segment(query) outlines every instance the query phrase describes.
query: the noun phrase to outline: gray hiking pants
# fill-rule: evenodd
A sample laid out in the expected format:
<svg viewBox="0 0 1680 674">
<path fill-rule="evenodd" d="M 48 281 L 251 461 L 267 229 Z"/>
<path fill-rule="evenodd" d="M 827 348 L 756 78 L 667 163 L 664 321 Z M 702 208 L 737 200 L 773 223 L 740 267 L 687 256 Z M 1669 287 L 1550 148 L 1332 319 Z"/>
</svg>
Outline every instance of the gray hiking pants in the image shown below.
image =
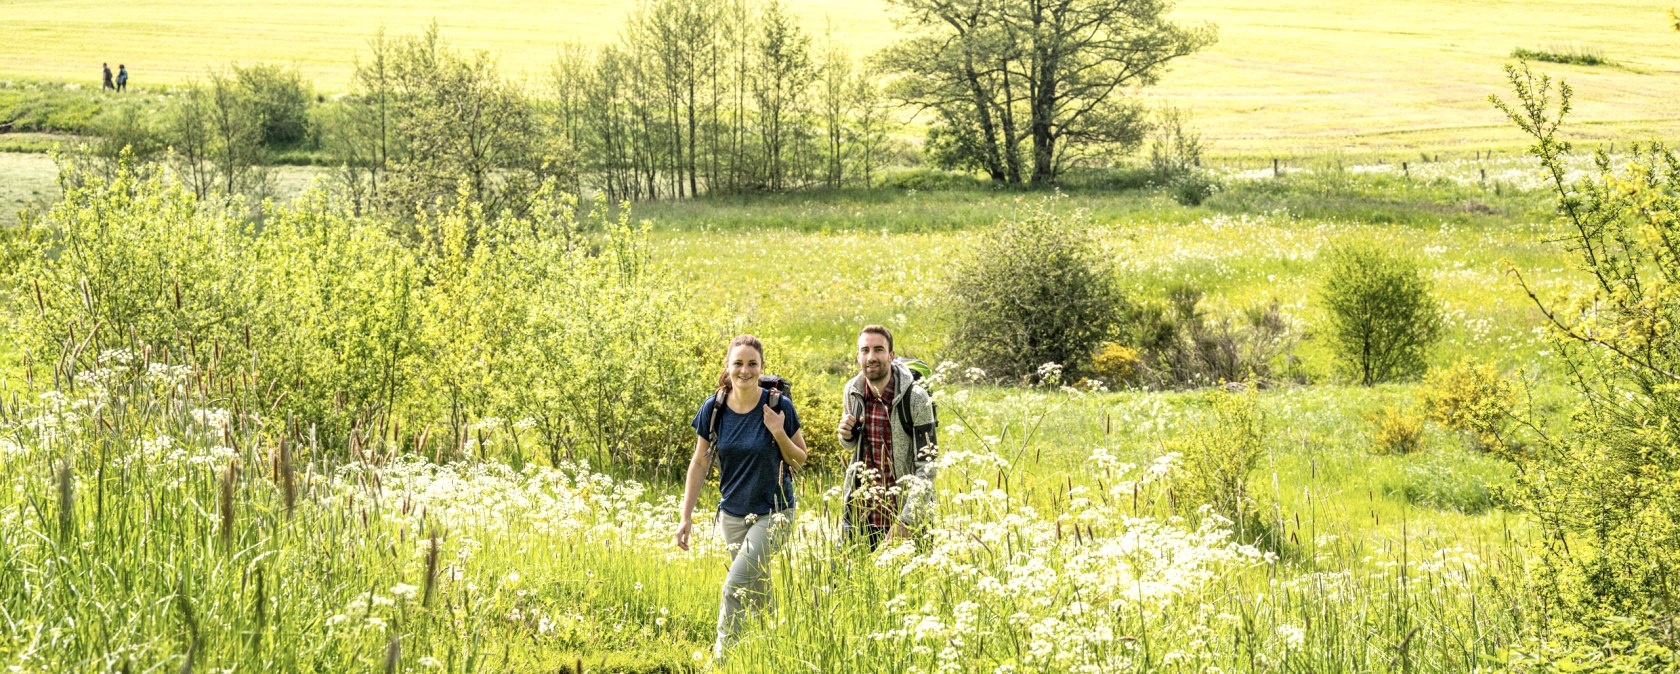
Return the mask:
<svg viewBox="0 0 1680 674">
<path fill-rule="evenodd" d="M 714 653 L 720 656 L 734 641 L 750 611 L 760 611 L 769 605 L 771 557 L 785 542 L 795 523 L 796 510 L 791 508 L 764 516 L 737 517 L 719 511 L 717 525 L 731 556 L 731 563 L 723 586 Z"/>
</svg>

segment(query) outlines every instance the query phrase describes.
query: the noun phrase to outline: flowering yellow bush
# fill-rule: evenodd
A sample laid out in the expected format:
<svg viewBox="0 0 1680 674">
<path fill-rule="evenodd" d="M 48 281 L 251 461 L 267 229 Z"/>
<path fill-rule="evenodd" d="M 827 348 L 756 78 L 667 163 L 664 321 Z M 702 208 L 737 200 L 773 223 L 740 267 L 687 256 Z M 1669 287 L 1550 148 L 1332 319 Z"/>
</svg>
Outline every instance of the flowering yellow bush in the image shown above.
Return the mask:
<svg viewBox="0 0 1680 674">
<path fill-rule="evenodd" d="M 1372 437 L 1375 452 L 1381 454 L 1408 454 L 1420 451 L 1425 448 L 1424 429 L 1424 420 L 1415 410 L 1386 406 L 1381 414 L 1374 418 Z"/>
<path fill-rule="evenodd" d="M 1104 344 L 1092 358 L 1092 368 L 1095 374 L 1112 385 L 1117 385 L 1131 378 L 1136 371 L 1139 361 L 1138 352 L 1135 348 L 1110 342 Z"/>
<path fill-rule="evenodd" d="M 1429 373 L 1420 394 L 1426 417 L 1446 428 L 1468 434 L 1475 448 L 1484 450 L 1500 446 L 1510 417 L 1509 411 L 1515 402 L 1515 387 L 1492 366 L 1466 357 L 1451 367 Z"/>
</svg>

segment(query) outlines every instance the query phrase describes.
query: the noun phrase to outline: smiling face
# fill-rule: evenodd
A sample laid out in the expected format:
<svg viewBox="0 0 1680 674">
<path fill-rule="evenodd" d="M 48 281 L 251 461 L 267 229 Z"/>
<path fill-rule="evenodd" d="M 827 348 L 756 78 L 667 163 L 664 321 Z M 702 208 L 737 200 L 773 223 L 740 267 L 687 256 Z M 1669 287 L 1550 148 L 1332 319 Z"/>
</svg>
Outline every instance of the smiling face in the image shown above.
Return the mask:
<svg viewBox="0 0 1680 674">
<path fill-rule="evenodd" d="M 884 383 L 891 372 L 891 365 L 894 355 L 885 336 L 874 332 L 862 332 L 858 338 L 858 362 L 863 375 L 873 385 L 878 387 Z"/>
<path fill-rule="evenodd" d="M 758 380 L 763 368 L 762 355 L 758 349 L 748 344 L 739 344 L 730 349 L 725 364 L 725 371 L 732 388 L 739 391 L 754 391 L 758 386 Z"/>
</svg>

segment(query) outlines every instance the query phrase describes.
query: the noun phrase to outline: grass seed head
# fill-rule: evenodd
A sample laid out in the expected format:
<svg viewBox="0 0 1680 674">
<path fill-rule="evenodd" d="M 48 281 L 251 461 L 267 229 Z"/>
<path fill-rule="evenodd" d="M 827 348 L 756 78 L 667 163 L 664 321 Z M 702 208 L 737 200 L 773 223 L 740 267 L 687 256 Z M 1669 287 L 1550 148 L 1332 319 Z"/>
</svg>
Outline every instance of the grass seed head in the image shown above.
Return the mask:
<svg viewBox="0 0 1680 674">
<path fill-rule="evenodd" d="M 59 523 L 61 537 L 68 541 L 74 532 L 74 475 L 70 464 L 67 460 L 60 463 L 57 470 L 57 496 L 59 511 Z"/>
</svg>

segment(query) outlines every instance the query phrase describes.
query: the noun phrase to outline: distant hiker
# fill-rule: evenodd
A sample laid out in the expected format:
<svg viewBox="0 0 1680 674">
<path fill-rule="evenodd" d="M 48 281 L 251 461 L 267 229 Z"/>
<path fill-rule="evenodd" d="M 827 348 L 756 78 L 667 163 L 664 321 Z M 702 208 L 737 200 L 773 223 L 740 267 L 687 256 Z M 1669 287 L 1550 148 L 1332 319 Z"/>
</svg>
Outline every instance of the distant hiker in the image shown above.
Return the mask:
<svg viewBox="0 0 1680 674">
<path fill-rule="evenodd" d="M 931 396 L 920 383 L 922 362 L 895 357 L 892 333 L 882 325 L 864 326 L 857 339 L 859 374 L 845 384 L 843 412 L 837 431 L 841 446 L 853 454 L 844 478 L 843 537 L 849 542 L 867 543 L 870 548 L 911 536 L 934 507 L 933 483 L 937 470 L 937 416 Z"/>
<path fill-rule="evenodd" d="M 113 74 L 107 63 L 102 63 L 103 73 L 103 89 L 108 90 L 114 90 L 115 88 L 113 81 Z"/>
<path fill-rule="evenodd" d="M 119 70 L 116 79 L 116 90 L 120 92 L 126 91 L 126 86 L 129 76 L 125 65 L 119 63 Z"/>
<path fill-rule="evenodd" d="M 688 550 L 693 511 L 713 462 L 718 463 L 721 498 L 715 524 L 732 558 L 722 589 L 713 655 L 720 660 L 736 638 L 748 613 L 760 611 L 770 603 L 770 559 L 794 528 L 796 515 L 792 473 L 806 462 L 807 452 L 797 413 L 785 392 L 786 382 L 777 377 L 762 377 L 764 356 L 762 341 L 750 335 L 739 335 L 730 344 L 715 394 L 703 402 L 692 423 L 698 437 L 687 473 L 679 526 L 673 538 L 677 548 Z"/>
</svg>

